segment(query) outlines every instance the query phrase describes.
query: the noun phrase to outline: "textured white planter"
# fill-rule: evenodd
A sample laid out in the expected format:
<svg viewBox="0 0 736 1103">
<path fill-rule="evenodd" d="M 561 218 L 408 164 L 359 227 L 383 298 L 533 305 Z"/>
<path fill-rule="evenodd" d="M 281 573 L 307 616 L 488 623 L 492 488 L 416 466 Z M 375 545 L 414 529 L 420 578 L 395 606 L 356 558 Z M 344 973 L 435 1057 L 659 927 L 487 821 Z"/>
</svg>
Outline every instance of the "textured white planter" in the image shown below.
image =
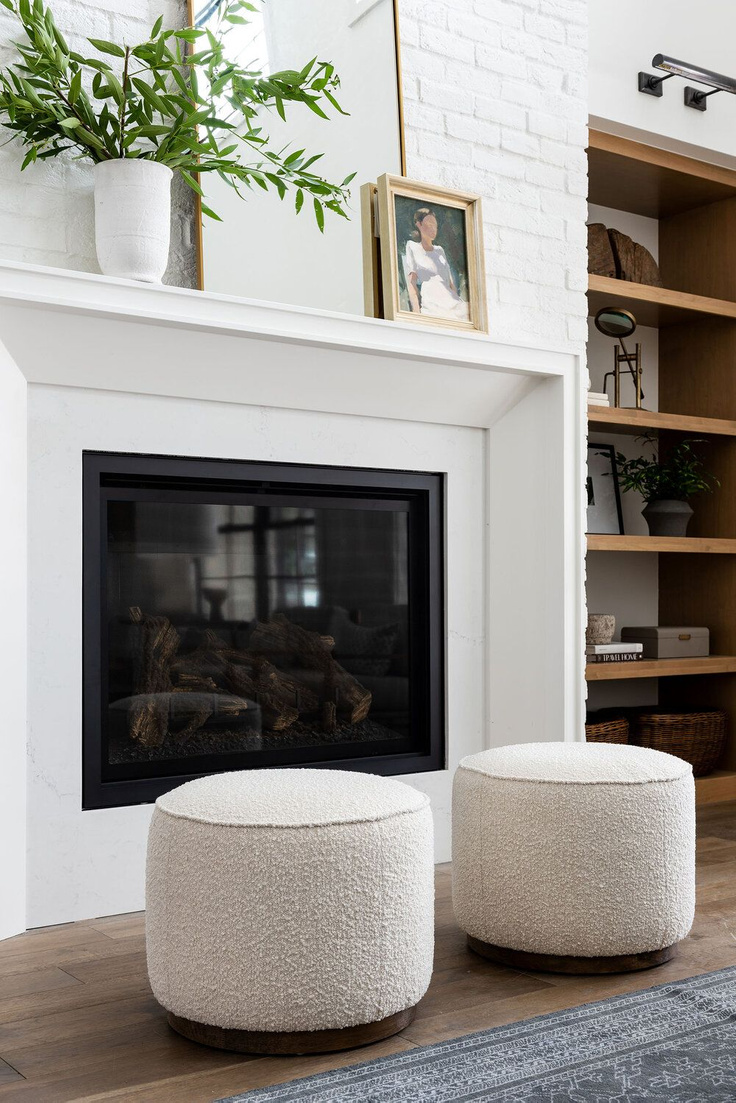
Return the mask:
<svg viewBox="0 0 736 1103">
<path fill-rule="evenodd" d="M 157 162 L 130 158 L 111 160 L 95 166 L 95 228 L 97 257 L 103 274 L 151 283 L 160 283 L 167 266 L 170 240 L 170 198 L 172 170 Z"/>
</svg>

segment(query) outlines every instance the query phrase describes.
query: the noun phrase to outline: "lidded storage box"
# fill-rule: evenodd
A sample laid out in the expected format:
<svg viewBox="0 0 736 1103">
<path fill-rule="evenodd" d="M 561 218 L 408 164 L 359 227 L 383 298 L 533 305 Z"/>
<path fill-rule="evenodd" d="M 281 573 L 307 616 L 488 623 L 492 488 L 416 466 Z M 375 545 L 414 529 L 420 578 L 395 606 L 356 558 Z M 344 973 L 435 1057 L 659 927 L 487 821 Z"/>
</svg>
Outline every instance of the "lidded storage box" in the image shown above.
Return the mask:
<svg viewBox="0 0 736 1103">
<path fill-rule="evenodd" d="M 632 643 L 643 643 L 643 659 L 659 659 L 707 656 L 710 652 L 709 629 L 705 627 L 636 626 L 621 628 L 621 642 Z"/>
</svg>

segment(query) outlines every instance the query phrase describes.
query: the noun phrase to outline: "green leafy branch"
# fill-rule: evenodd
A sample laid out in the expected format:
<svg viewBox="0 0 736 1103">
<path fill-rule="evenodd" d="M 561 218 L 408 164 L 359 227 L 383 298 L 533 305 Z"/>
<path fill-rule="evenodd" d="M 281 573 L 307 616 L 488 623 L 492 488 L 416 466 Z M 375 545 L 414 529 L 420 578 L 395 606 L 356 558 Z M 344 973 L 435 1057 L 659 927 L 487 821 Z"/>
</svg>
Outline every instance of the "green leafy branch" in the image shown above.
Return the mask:
<svg viewBox="0 0 736 1103">
<path fill-rule="evenodd" d="M 720 484 L 719 480 L 704 470 L 704 463 L 693 446 L 708 442 L 695 438 L 683 440 L 670 449 L 665 460 L 661 463 L 657 455 L 657 438 L 651 433 L 637 438 L 653 449 L 651 458 L 644 456 L 628 459 L 621 453 L 616 453 L 616 466 L 620 486 L 623 491 L 638 491 L 647 503 L 656 500 L 688 500 L 697 493 L 710 492 Z"/>
<path fill-rule="evenodd" d="M 305 150 L 273 149 L 259 122 L 265 111 L 273 109 L 285 120 L 288 105 L 301 104 L 320 117 L 328 120 L 327 107 L 344 114 L 335 95 L 340 83 L 332 65 L 314 58 L 300 70 L 269 74 L 248 70 L 226 57 L 227 28 L 249 22 L 247 14 L 257 9 L 245 0 L 223 2 L 216 28 L 162 29 L 162 18 L 157 19 L 147 40 L 133 47 L 97 39 L 87 40 L 99 56 L 89 57 L 70 49 L 43 0 L 0 0 L 21 24 L 27 40 L 15 43 L 21 62 L 0 70 L 0 121 L 26 149 L 21 168 L 66 152 L 95 163 L 121 158 L 155 160 L 180 173 L 190 187 L 202 197 L 199 174 L 214 172 L 243 198 L 243 188 L 275 189 L 280 199 L 293 192 L 296 213 L 302 209 L 306 195 L 311 196 L 317 225 L 324 231 L 325 209 L 347 218 L 348 187 L 355 174 L 334 185 L 312 169 L 322 154 L 308 155 Z M 203 213 L 215 218 L 219 217 L 202 202 Z"/>
</svg>

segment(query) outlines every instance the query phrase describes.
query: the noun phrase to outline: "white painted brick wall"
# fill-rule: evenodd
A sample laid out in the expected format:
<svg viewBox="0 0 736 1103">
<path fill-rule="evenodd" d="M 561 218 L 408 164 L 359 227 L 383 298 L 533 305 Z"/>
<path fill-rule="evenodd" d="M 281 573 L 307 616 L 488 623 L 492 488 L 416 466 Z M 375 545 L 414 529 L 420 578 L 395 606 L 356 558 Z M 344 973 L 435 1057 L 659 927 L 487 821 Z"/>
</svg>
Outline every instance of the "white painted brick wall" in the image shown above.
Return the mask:
<svg viewBox="0 0 736 1103">
<path fill-rule="evenodd" d="M 587 336 L 586 168 L 587 116 L 587 0 L 400 0 L 408 173 L 411 178 L 479 193 L 483 198 L 489 307 L 492 332 L 501 339 L 549 342 L 581 352 Z"/>
<path fill-rule="evenodd" d="M 587 0 L 400 0 L 408 169 L 413 178 L 480 193 L 484 200 L 489 306 L 494 337 L 582 349 L 586 336 L 586 242 Z M 91 171 L 85 164 L 57 160 L 19 174 L 19 153 L 12 145 L 0 148 L 0 256 L 95 271 Z M 161 10 L 171 26 L 184 21 L 184 0 L 53 0 L 58 23 L 73 41 L 88 35 L 132 41 L 142 39 Z M 169 282 L 192 283 L 191 210 L 185 188 L 175 202 Z M 0 43 L 7 43 L 13 35 L 12 21 L 0 6 Z M 7 47 L 0 49 L 2 61 L 11 56 Z"/>
<path fill-rule="evenodd" d="M 78 270 L 99 271 L 94 249 L 93 172 L 91 164 L 65 156 L 28 167 L 21 175 L 19 170 L 23 155 L 20 142 L 0 146 L 0 257 Z M 163 12 L 167 26 L 186 25 L 186 0 L 50 0 L 58 26 L 74 49 L 91 52 L 85 38 L 94 37 L 133 44 L 145 40 L 157 16 Z M 194 287 L 196 270 L 193 236 L 193 208 L 191 192 L 179 179 L 173 183 L 171 258 L 164 282 Z M 10 43 L 20 37 L 17 22 L 8 11 L 0 6 L 0 65 L 5 65 L 17 56 Z"/>
</svg>

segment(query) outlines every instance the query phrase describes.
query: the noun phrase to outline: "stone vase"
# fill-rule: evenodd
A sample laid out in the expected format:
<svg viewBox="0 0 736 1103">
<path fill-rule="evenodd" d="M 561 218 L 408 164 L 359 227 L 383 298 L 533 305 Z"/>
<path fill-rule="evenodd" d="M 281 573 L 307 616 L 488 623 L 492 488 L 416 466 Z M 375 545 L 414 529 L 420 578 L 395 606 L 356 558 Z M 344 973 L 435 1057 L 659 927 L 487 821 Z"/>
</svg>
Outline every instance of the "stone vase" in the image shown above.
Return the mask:
<svg viewBox="0 0 736 1103">
<path fill-rule="evenodd" d="M 615 616 L 611 614 L 600 614 L 590 613 L 588 617 L 586 632 L 586 645 L 594 645 L 611 644 L 615 630 L 616 622 Z"/>
<path fill-rule="evenodd" d="M 107 275 L 150 283 L 160 283 L 167 267 L 170 243 L 171 169 L 155 161 L 128 158 L 105 161 L 95 166 L 95 231 L 97 256 L 102 272 Z"/>
<path fill-rule="evenodd" d="M 646 518 L 650 536 L 685 536 L 689 522 L 693 515 L 693 511 L 687 502 L 680 500 L 667 500 L 663 499 L 650 501 L 641 513 Z"/>
</svg>

